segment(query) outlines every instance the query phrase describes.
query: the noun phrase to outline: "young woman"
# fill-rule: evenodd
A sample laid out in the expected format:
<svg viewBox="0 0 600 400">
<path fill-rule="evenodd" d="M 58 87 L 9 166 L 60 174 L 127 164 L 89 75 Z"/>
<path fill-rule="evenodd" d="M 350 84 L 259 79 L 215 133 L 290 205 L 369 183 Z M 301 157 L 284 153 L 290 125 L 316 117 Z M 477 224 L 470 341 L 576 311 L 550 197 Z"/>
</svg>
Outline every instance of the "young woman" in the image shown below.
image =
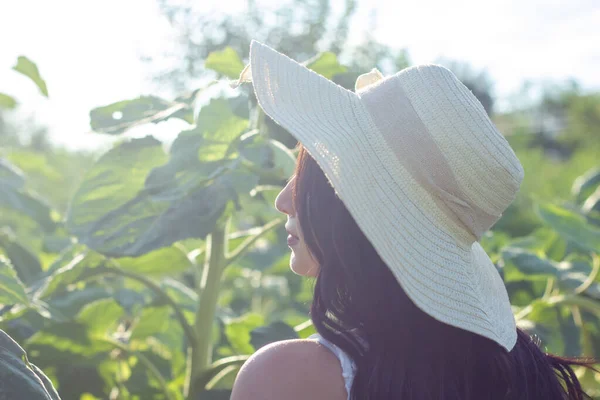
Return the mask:
<svg viewBox="0 0 600 400">
<path fill-rule="evenodd" d="M 278 342 L 260 349 L 242 368 L 234 385 L 232 400 L 333 400 L 442 399 L 471 400 L 494 399 L 587 399 L 571 367 L 587 363 L 545 354 L 527 334 L 516 327 L 506 289 L 493 263 L 479 244 L 480 236 L 496 222 L 515 197 L 523 177 L 523 168 L 504 137 L 498 132 L 475 97 L 448 69 L 434 65 L 413 66 L 385 79 L 376 69 L 360 77 L 352 93 L 266 46 L 253 41 L 249 64 L 239 81 L 251 80 L 261 108 L 302 143 L 295 174 L 276 199 L 276 207 L 288 216 L 287 228 L 293 272 L 317 279 L 310 315 L 318 333 L 309 339 Z"/>
</svg>

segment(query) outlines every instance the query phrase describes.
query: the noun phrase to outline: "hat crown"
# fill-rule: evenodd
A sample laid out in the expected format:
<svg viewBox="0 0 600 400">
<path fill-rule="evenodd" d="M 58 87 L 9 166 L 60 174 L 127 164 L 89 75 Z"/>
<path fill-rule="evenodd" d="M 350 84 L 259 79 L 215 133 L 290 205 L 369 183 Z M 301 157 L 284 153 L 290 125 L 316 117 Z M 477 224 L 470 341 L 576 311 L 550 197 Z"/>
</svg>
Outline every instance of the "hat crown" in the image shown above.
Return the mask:
<svg viewBox="0 0 600 400">
<path fill-rule="evenodd" d="M 475 241 L 497 221 L 516 196 L 524 175 L 522 166 L 505 138 L 495 127 L 481 104 L 466 86 L 450 71 L 442 66 L 430 64 L 407 68 L 387 78 L 376 81 L 357 92 L 368 109 L 375 124 L 400 163 L 411 172 L 414 178 L 440 201 L 440 207 L 464 230 L 471 234 Z"/>
</svg>

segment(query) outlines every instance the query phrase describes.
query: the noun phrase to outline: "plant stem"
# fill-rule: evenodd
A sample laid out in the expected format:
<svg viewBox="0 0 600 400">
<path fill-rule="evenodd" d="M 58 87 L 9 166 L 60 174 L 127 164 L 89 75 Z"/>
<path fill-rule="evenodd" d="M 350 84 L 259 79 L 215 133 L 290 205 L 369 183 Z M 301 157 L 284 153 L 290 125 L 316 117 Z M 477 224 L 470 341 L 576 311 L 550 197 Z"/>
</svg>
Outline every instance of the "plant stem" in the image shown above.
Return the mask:
<svg viewBox="0 0 600 400">
<path fill-rule="evenodd" d="M 220 359 L 212 363 L 197 379 L 196 384 L 201 388 L 205 387 L 211 381 L 223 370 L 230 367 L 240 367 L 244 362 L 248 360 L 250 356 L 246 355 L 241 356 L 232 356 Z"/>
<path fill-rule="evenodd" d="M 165 395 L 167 400 L 175 400 L 172 394 L 169 390 L 166 382 L 164 378 L 158 369 L 145 355 L 141 353 L 131 349 L 127 346 L 119 341 L 113 340 L 106 338 L 98 338 L 98 340 L 110 344 L 115 347 L 129 354 L 136 356 L 140 361 L 151 373 L 155 377 L 159 383 Z"/>
<path fill-rule="evenodd" d="M 226 265 L 226 224 L 218 224 L 207 239 L 205 263 L 199 289 L 199 300 L 194 327 L 196 338 L 196 344 L 191 353 L 191 364 L 187 384 L 188 388 L 187 393 L 188 398 L 194 398 L 204 388 L 197 386 L 197 379 L 206 369 L 211 362 L 212 350 L 212 331 L 222 274 Z"/>
<path fill-rule="evenodd" d="M 115 267 L 99 267 L 92 271 L 86 278 L 92 277 L 96 275 L 107 274 L 117 275 L 137 281 L 143 284 L 155 293 L 159 298 L 167 303 L 173 310 L 176 318 L 182 327 L 190 346 L 195 346 L 196 340 L 194 331 L 188 322 L 179 306 L 163 289 L 151 280 L 141 275 Z"/>
</svg>

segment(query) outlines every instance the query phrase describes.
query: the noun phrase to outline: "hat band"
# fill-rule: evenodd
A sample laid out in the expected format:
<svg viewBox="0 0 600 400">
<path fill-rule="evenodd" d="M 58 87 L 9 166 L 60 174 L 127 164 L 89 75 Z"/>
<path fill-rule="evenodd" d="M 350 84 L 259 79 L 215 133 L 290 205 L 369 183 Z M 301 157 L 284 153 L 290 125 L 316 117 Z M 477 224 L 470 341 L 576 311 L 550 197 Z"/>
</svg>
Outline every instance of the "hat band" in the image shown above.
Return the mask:
<svg viewBox="0 0 600 400">
<path fill-rule="evenodd" d="M 434 200 L 441 210 L 463 231 L 468 232 L 471 242 L 478 241 L 484 233 L 499 219 L 501 215 L 492 215 L 473 203 L 460 187 L 449 164 L 430 133 L 418 115 L 401 85 L 394 76 L 367 87 L 358 93 L 383 138 L 398 160 L 420 184 L 433 195 Z"/>
</svg>

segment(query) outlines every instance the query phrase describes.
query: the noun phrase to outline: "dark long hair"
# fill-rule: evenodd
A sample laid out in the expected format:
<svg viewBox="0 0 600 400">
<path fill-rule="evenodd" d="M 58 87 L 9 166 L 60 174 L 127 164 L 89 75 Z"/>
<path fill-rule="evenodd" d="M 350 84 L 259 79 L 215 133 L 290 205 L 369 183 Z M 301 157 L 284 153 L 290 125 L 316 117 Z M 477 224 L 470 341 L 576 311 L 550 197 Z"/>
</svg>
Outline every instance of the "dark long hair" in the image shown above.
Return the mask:
<svg viewBox="0 0 600 400">
<path fill-rule="evenodd" d="M 355 362 L 357 369 L 350 396 L 353 400 L 420 399 L 454 399 L 458 400 L 509 399 L 545 400 L 556 399 L 587 399 L 571 366 L 576 365 L 592 366 L 593 360 L 563 358 L 542 352 L 539 346 L 528 334 L 519 329 L 517 343 L 510 352 L 485 337 L 439 322 L 417 308 L 407 296 L 357 225 L 329 183 L 319 166 L 305 149 L 300 148 L 293 192 L 294 205 L 307 246 L 320 267 L 314 290 L 311 317 L 318 332 L 346 352 Z"/>
</svg>

